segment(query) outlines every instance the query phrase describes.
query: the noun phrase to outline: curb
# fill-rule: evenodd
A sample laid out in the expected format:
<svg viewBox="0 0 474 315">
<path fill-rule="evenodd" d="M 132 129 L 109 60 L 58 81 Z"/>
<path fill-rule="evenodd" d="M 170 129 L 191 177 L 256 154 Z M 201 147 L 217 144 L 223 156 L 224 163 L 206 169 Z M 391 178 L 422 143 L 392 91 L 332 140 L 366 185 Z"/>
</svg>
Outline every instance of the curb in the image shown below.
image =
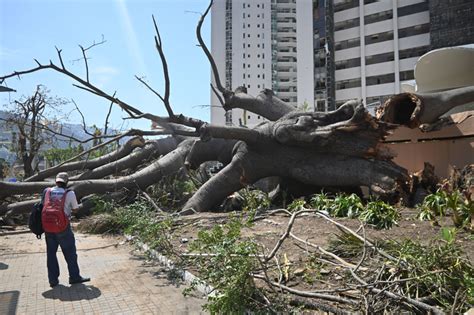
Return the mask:
<svg viewBox="0 0 474 315">
<path fill-rule="evenodd" d="M 160 264 L 179 274 L 181 279 L 188 285 L 190 285 L 194 282 L 199 283 L 194 287 L 197 291 L 203 294 L 207 297 L 213 297 L 218 294 L 214 288 L 200 280 L 201 279 L 190 272 L 186 270 L 176 267 L 174 262 L 167 257 L 161 254 L 157 250 L 152 249 L 146 244 L 140 241 L 135 240 L 133 236 L 129 235 L 125 235 L 126 241 L 132 241 L 133 239 L 140 249 L 144 251 L 149 253 L 151 257 L 158 261 Z"/>
</svg>

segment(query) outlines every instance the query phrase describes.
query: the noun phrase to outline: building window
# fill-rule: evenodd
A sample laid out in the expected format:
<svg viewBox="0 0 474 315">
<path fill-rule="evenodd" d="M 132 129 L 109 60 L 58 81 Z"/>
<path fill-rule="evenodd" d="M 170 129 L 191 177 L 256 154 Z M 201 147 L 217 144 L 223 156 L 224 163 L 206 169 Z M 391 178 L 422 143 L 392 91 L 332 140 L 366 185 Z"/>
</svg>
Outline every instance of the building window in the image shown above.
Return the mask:
<svg viewBox="0 0 474 315">
<path fill-rule="evenodd" d="M 394 54 L 393 52 L 389 52 L 389 53 L 378 54 L 365 57 L 365 61 L 366 65 L 376 64 L 379 63 L 393 61 L 394 59 Z"/>
<path fill-rule="evenodd" d="M 248 48 L 252 47 L 251 46 L 251 44 L 248 44 Z"/>
<path fill-rule="evenodd" d="M 243 53 L 243 59 L 245 59 L 245 53 Z"/>
<path fill-rule="evenodd" d="M 260 78 L 260 75 L 257 75 L 257 78 Z"/>
<path fill-rule="evenodd" d="M 243 37 L 245 40 L 245 33 L 243 33 Z"/>
<path fill-rule="evenodd" d="M 428 46 L 420 46 L 422 47 L 418 47 L 402 50 L 399 51 L 399 59 L 404 59 L 422 56 L 423 55 L 430 50 L 430 47 Z"/>
<path fill-rule="evenodd" d="M 375 23 L 381 21 L 392 19 L 393 15 L 393 14 L 392 10 L 386 10 L 388 11 L 379 12 L 374 14 L 368 15 L 364 17 L 364 22 L 367 26 L 367 24 Z"/>
<path fill-rule="evenodd" d="M 338 90 L 351 88 L 360 87 L 361 85 L 361 80 L 360 78 L 356 78 L 356 79 L 345 80 L 336 82 L 336 89 Z"/>
<path fill-rule="evenodd" d="M 264 56 L 264 53 L 262 53 L 262 58 L 266 58 Z"/>
<path fill-rule="evenodd" d="M 414 71 L 412 70 L 408 70 L 410 71 L 402 71 L 399 73 L 400 77 L 400 81 L 411 80 L 415 79 L 414 78 Z"/>
<path fill-rule="evenodd" d="M 338 61 L 335 62 L 335 69 L 338 70 L 356 67 L 358 67 L 361 65 L 360 60 L 360 58 L 355 58 L 351 59 Z"/>
<path fill-rule="evenodd" d="M 264 43 L 262 43 L 262 49 L 264 49 Z"/>
<path fill-rule="evenodd" d="M 250 34 L 251 33 L 247 34 L 247 37 L 250 38 Z"/>
<path fill-rule="evenodd" d="M 249 27 L 247 28 L 250 28 L 250 24 L 246 25 Z"/>
<path fill-rule="evenodd" d="M 430 29 L 430 24 L 428 23 L 426 24 L 418 25 L 409 27 L 407 28 L 399 29 L 398 32 L 398 37 L 401 38 L 417 35 L 422 34 L 429 33 Z"/>
<path fill-rule="evenodd" d="M 353 18 L 355 19 L 346 20 L 338 22 L 334 24 L 334 31 L 344 30 L 347 29 L 359 26 L 360 24 L 360 19 L 358 18 Z"/>
<path fill-rule="evenodd" d="M 400 7 L 397 9 L 398 17 L 414 14 L 416 13 L 428 11 L 429 9 L 428 1 L 425 0 L 425 1 L 411 5 Z"/>
<path fill-rule="evenodd" d="M 243 63 L 243 67 L 245 70 L 246 65 L 247 64 Z"/>
<path fill-rule="evenodd" d="M 260 24 L 257 24 L 257 28 L 260 28 Z"/>
<path fill-rule="evenodd" d="M 384 41 L 393 40 L 393 31 L 389 31 L 387 32 L 381 33 L 365 36 L 365 44 L 367 45 L 375 43 L 384 42 Z"/>
<path fill-rule="evenodd" d="M 262 74 L 262 79 L 265 79 L 265 74 Z"/>
<path fill-rule="evenodd" d="M 243 79 L 245 79 L 245 72 L 243 75 Z"/>
<path fill-rule="evenodd" d="M 248 14 L 247 17 L 250 18 L 250 14 Z"/>
<path fill-rule="evenodd" d="M 260 89 L 260 85 L 256 85 L 258 86 L 256 87 Z"/>
<path fill-rule="evenodd" d="M 260 58 L 260 54 L 259 55 L 258 53 L 257 58 Z"/>
<path fill-rule="evenodd" d="M 354 38 L 348 40 L 337 42 L 335 45 L 335 50 L 341 50 L 350 48 L 360 46 L 360 39 L 358 38 Z"/>
<path fill-rule="evenodd" d="M 359 3 L 359 0 L 344 0 L 346 1 L 342 1 L 334 5 L 334 12 L 337 12 L 353 8 L 358 7 Z"/>
<path fill-rule="evenodd" d="M 377 85 L 382 84 L 391 83 L 395 81 L 395 74 L 393 73 L 389 73 L 391 74 L 387 74 L 375 76 L 366 77 L 366 85 L 368 86 L 373 85 Z"/>
<path fill-rule="evenodd" d="M 257 64 L 257 68 L 260 68 L 260 64 Z"/>
<path fill-rule="evenodd" d="M 250 58 L 250 54 L 246 55 L 249 57 L 247 58 Z"/>
</svg>

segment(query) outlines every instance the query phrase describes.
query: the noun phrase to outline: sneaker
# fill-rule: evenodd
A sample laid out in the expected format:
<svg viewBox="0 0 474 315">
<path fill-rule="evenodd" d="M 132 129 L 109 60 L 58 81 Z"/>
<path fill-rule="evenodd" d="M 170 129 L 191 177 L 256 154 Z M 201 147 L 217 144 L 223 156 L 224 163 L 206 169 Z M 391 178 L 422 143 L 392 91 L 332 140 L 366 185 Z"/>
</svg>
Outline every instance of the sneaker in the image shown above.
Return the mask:
<svg viewBox="0 0 474 315">
<path fill-rule="evenodd" d="M 85 277 L 81 277 L 77 279 L 69 279 L 69 284 L 74 284 L 86 282 L 90 281 L 90 278 Z"/>
</svg>

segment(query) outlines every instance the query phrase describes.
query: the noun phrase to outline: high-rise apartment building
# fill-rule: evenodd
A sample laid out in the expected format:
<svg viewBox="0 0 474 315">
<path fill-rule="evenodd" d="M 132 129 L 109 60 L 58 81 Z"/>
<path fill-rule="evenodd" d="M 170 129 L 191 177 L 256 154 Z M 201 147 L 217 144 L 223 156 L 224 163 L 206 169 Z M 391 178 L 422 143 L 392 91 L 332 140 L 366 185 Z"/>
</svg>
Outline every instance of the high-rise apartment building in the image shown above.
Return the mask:
<svg viewBox="0 0 474 315">
<path fill-rule="evenodd" d="M 236 0 L 216 0 L 212 10 L 212 51 L 222 78 L 228 88 L 234 89 L 239 86 L 246 86 L 250 95 L 257 95 L 263 88 L 270 88 L 283 100 L 297 106 L 308 105 L 308 109 L 322 111 L 333 110 L 348 100 L 359 98 L 370 108 L 378 105 L 391 95 L 401 92 L 401 84 L 414 78 L 414 67 L 419 57 L 431 49 L 474 42 L 474 29 L 472 17 L 474 11 L 472 1 L 460 0 L 443 1 L 439 0 Z M 238 109 L 226 114 L 220 107 L 216 97 L 212 95 L 211 121 L 218 124 L 253 125 L 262 121 L 261 117 Z"/>
<path fill-rule="evenodd" d="M 293 0 L 216 0 L 212 8 L 211 49 L 220 73 L 221 79 L 227 88 L 235 89 L 239 86 L 245 86 L 249 94 L 256 95 L 263 89 L 271 89 L 283 100 L 296 106 L 306 104 L 312 105 L 314 101 L 314 71 L 312 10 L 313 6 L 312 0 L 297 1 Z M 211 122 L 219 124 L 247 125 L 251 126 L 263 121 L 262 117 L 242 110 L 236 109 L 226 113 L 220 107 L 216 96 L 211 95 Z"/>
</svg>

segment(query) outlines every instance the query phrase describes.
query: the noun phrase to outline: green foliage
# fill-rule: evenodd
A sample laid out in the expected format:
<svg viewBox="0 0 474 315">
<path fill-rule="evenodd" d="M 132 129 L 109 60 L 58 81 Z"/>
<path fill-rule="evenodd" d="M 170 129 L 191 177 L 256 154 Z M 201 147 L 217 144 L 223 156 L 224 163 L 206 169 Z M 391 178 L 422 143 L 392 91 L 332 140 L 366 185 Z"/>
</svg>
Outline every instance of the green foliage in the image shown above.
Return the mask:
<svg viewBox="0 0 474 315">
<path fill-rule="evenodd" d="M 93 195 L 90 199 L 90 201 L 94 204 L 94 208 L 92 210 L 93 214 L 111 213 L 115 210 L 116 206 L 114 202 L 112 201 L 107 201 L 100 197 L 95 195 Z"/>
<path fill-rule="evenodd" d="M 242 189 L 240 193 L 243 199 L 243 204 L 242 209 L 245 211 L 257 211 L 266 210 L 270 208 L 271 202 L 270 198 L 269 198 L 267 193 L 259 190 L 251 190 L 247 188 Z"/>
<path fill-rule="evenodd" d="M 186 202 L 192 195 L 196 191 L 198 187 L 195 182 L 189 179 L 182 179 L 177 176 L 169 176 L 164 178 L 157 183 L 149 188 L 150 194 L 162 208 L 173 209 L 178 207 Z"/>
<path fill-rule="evenodd" d="M 67 160 L 68 160 L 84 151 L 84 150 L 81 144 L 77 146 L 70 146 L 66 148 L 60 149 L 62 148 L 52 148 L 47 150 L 43 153 L 46 160 L 49 166 L 54 166 L 59 164 Z"/>
<path fill-rule="evenodd" d="M 361 240 L 352 234 L 341 230 L 341 233 L 335 235 L 335 237 L 329 240 L 328 249 L 331 252 L 341 257 L 345 257 L 349 258 L 358 256 L 362 251 L 364 244 Z"/>
<path fill-rule="evenodd" d="M 457 229 L 455 228 L 442 228 L 440 231 L 442 240 L 443 240 L 448 243 L 453 243 L 455 240 L 457 232 Z"/>
<path fill-rule="evenodd" d="M 322 211 L 325 210 L 329 212 L 330 208 L 330 205 L 332 201 L 325 193 L 319 193 L 321 194 L 316 194 L 312 196 L 309 203 L 312 208 Z"/>
<path fill-rule="evenodd" d="M 452 240 L 447 242 L 433 242 L 426 246 L 412 240 L 406 240 L 401 243 L 397 243 L 393 241 L 385 242 L 384 246 L 389 253 L 400 260 L 396 263 L 390 262 L 389 269 L 382 277 L 383 280 L 393 279 L 394 276 L 401 279 L 414 278 L 408 285 L 399 286 L 402 294 L 412 297 L 429 297 L 433 299 L 447 310 L 451 310 L 455 299 L 457 300 L 455 313 L 461 313 L 467 310 L 469 304 L 474 303 L 474 267 L 464 255 L 459 245 Z"/>
<path fill-rule="evenodd" d="M 287 206 L 287 208 L 290 212 L 294 212 L 299 211 L 304 209 L 306 205 L 306 201 L 302 198 L 298 199 L 296 199 L 291 203 Z"/>
<path fill-rule="evenodd" d="M 229 222 L 224 225 L 216 225 L 210 230 L 201 230 L 198 234 L 198 238 L 190 244 L 190 250 L 196 253 L 210 253 L 210 256 L 199 256 L 193 259 L 194 264 L 198 267 L 199 274 L 202 280 L 210 284 L 219 291 L 215 297 L 209 297 L 208 303 L 203 307 L 212 314 L 243 314 L 246 310 L 258 308 L 255 297 L 258 294 L 257 289 L 250 274 L 257 266 L 258 262 L 255 256 L 258 251 L 257 244 L 251 240 L 247 239 L 241 239 L 241 228 L 251 225 L 250 221 L 244 220 L 243 217 L 233 217 Z"/>
<path fill-rule="evenodd" d="M 118 205 L 113 202 L 106 201 L 98 197 L 94 197 L 93 201 L 95 204 L 93 211 L 94 215 L 84 221 L 81 227 L 82 231 L 94 233 L 117 233 L 121 232 L 136 236 L 143 242 L 148 244 L 151 248 L 159 250 L 166 253 L 171 252 L 172 247 L 170 243 L 170 233 L 173 222 L 171 218 L 166 218 L 158 217 L 154 210 L 147 202 L 139 201 L 128 205 L 122 206 Z"/>
<path fill-rule="evenodd" d="M 384 202 L 379 200 L 378 200 L 368 202 L 363 211 L 360 213 L 359 218 L 363 221 L 374 226 L 378 229 L 389 229 L 395 224 L 396 224 L 400 217 L 400 213 L 392 206 Z"/>
<path fill-rule="evenodd" d="M 360 198 L 360 197 L 355 194 L 352 194 L 348 196 L 344 194 L 338 194 L 334 199 L 331 205 L 330 210 L 330 214 L 335 217 L 345 217 L 354 218 L 358 217 L 361 212 L 362 212 L 364 207 Z"/>
<path fill-rule="evenodd" d="M 422 220 L 436 221 L 436 216 L 443 216 L 447 215 L 449 210 L 451 212 L 453 221 L 456 227 L 461 227 L 466 225 L 470 222 L 471 216 L 474 212 L 474 203 L 470 200 L 469 196 L 464 196 L 459 190 L 449 191 L 439 189 L 436 193 L 426 196 L 422 204 L 417 207 L 418 211 L 417 217 Z"/>
<path fill-rule="evenodd" d="M 151 248 L 159 250 L 163 252 L 167 252 L 171 249 L 170 238 L 170 232 L 172 225 L 172 220 L 169 218 L 158 218 L 155 211 L 146 203 L 141 201 L 115 209 L 114 214 L 116 218 L 118 225 L 122 228 L 124 233 L 138 236 L 140 240 L 148 244 Z"/>
</svg>

